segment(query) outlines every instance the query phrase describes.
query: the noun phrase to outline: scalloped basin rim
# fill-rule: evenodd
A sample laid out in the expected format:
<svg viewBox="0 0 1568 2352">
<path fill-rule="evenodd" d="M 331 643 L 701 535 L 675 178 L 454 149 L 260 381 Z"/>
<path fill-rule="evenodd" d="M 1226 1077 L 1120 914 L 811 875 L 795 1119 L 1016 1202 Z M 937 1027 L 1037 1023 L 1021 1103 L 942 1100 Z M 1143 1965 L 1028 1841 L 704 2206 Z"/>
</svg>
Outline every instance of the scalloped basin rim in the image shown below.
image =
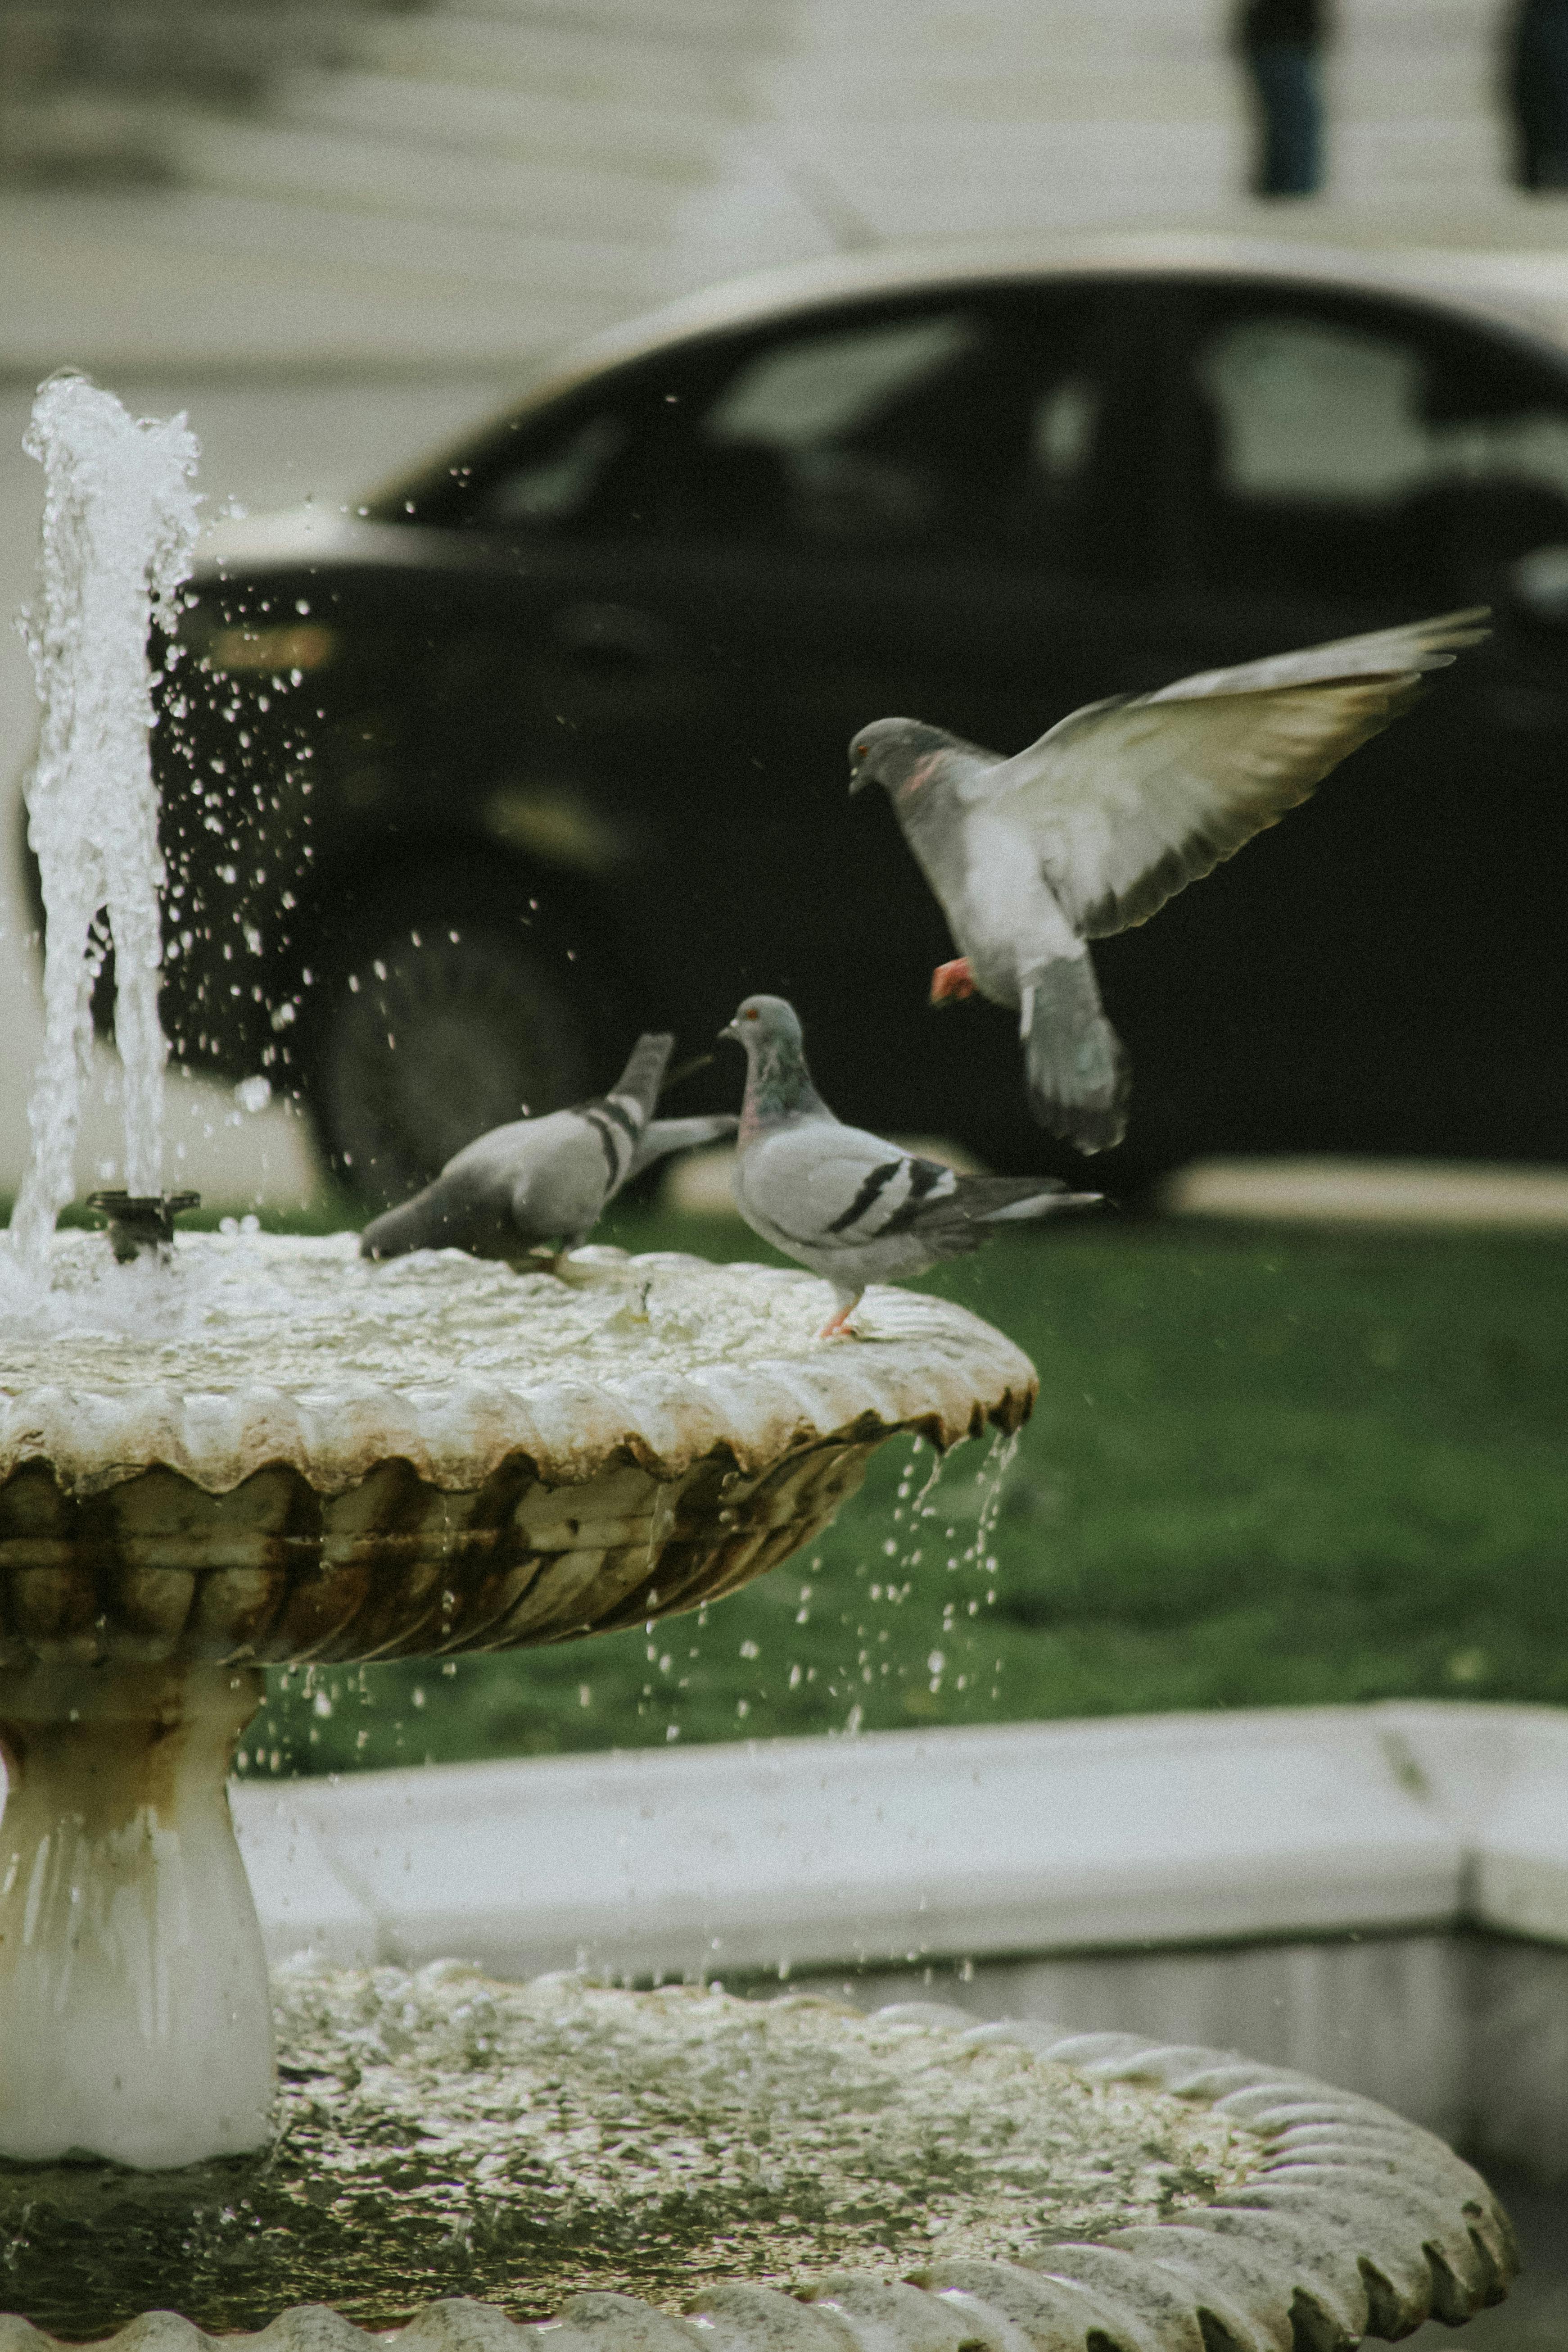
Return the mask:
<svg viewBox="0 0 1568 2352">
<path fill-rule="evenodd" d="M 517 1277 L 471 1261 L 473 1294 L 486 1310 L 483 1370 L 402 1385 L 353 1368 L 355 1298 L 395 1299 L 396 1266 L 382 1272 L 379 1296 L 344 1274 L 344 1347 L 350 1367 L 340 1382 L 323 1381 L 319 1341 L 298 1383 L 235 1381 L 221 1391 L 151 1376 L 134 1385 L 135 1351 L 122 1345 L 110 1379 L 49 1380 L 0 1397 L 0 1485 L 28 1463 L 47 1463 L 60 1487 L 84 1497 L 161 1467 L 214 1496 L 231 1492 L 261 1469 L 288 1468 L 323 1496 L 352 1489 L 380 1465 L 403 1461 L 424 1486 L 471 1492 L 507 1464 L 526 1465 L 547 1485 L 578 1485 L 621 1463 L 673 1482 L 704 1461 L 726 1461 L 748 1475 L 806 1446 L 915 1431 L 942 1450 L 991 1424 L 1009 1433 L 1028 1418 L 1038 1389 L 1033 1365 L 1013 1344 L 967 1308 L 921 1294 L 875 1288 L 865 1297 L 860 1339 L 815 1342 L 828 1286 L 785 1272 L 656 1255 L 588 1266 L 600 1358 L 582 1366 L 563 1356 L 553 1376 L 535 1360 L 512 1371 L 495 1339 L 497 1306 L 517 1305 L 521 1339 L 530 1306 L 563 1313 L 539 1276 Z M 701 1315 L 707 1303 L 729 1318 L 712 1361 L 701 1360 L 702 1330 L 676 1321 L 685 1354 L 665 1361 L 641 1339 L 632 1301 L 643 1286 Z M 623 1327 L 625 1370 L 604 1365 L 605 1307 Z M 753 1308 L 767 1351 L 742 1361 L 735 1327 Z M 270 1271 L 291 1264 L 287 1249 L 274 1246 L 263 1263 Z M 448 1292 L 466 1277 L 455 1268 L 440 1267 Z"/>
<path fill-rule="evenodd" d="M 891 2271 L 855 2267 L 783 2283 L 722 2282 L 691 2294 L 681 2315 L 627 2293 L 594 2289 L 570 2295 L 545 2325 L 510 2320 L 496 2305 L 456 2296 L 428 2303 L 402 2326 L 371 2334 L 319 2303 L 283 2311 L 261 2332 L 212 2337 L 168 2310 L 149 2313 L 100 2341 L 100 2352 L 195 2352 L 207 2346 L 304 2352 L 391 2346 L 428 2352 L 693 2352 L 716 2339 L 731 2352 L 822 2352 L 824 2317 L 837 2322 L 839 2337 L 881 2343 L 886 2352 L 922 2352 L 958 2337 L 956 2320 L 973 2318 L 975 2341 L 992 2346 L 1022 2340 L 1069 2352 L 1192 2352 L 1217 2317 L 1239 2347 L 1309 2342 L 1324 2352 L 1351 2352 L 1369 2336 L 1397 2339 L 1431 2316 L 1454 2326 L 1503 2300 L 1519 2264 L 1510 2221 L 1483 2179 L 1438 2139 L 1374 2102 L 1277 2066 L 1203 2047 L 1164 2044 L 1125 2032 L 1069 2033 L 1044 2022 L 983 2023 L 942 2003 L 907 2002 L 877 2011 L 872 2022 L 907 2025 L 975 2051 L 1009 2045 L 1092 2084 L 1141 2085 L 1207 2108 L 1257 2136 L 1257 2163 L 1240 2183 L 1159 2221 L 1078 2240 L 1043 2231 L 1013 2259 L 933 2258 Z M 3 2336 L 14 2352 L 43 2352 L 59 2340 L 15 2318 Z"/>
</svg>

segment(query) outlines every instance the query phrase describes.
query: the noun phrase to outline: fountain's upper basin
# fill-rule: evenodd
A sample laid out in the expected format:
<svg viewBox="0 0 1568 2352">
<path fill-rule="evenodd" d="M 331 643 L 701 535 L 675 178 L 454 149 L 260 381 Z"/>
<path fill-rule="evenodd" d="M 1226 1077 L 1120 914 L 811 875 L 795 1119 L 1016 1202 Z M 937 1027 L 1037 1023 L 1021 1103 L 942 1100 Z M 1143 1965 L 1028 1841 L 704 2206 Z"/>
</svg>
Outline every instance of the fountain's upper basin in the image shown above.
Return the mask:
<svg viewBox="0 0 1568 2352">
<path fill-rule="evenodd" d="M 239 1234 L 182 1239 L 170 1263 L 115 1267 L 99 1238 L 60 1236 L 50 1293 L 11 1312 L 0 1389 L 0 1668 L 47 1663 L 363 1659 L 556 1641 L 695 1606 L 758 1575 L 816 1534 L 859 1484 L 872 1449 L 896 1430 L 916 1430 L 942 1447 L 987 1425 L 1016 1429 L 1033 1403 L 1033 1367 L 1009 1341 L 966 1310 L 917 1294 L 872 1293 L 859 1340 L 819 1342 L 826 1287 L 803 1276 L 668 1255 L 579 1253 L 565 1280 L 435 1252 L 374 1267 L 359 1259 L 351 1234 L 313 1241 Z"/>
</svg>

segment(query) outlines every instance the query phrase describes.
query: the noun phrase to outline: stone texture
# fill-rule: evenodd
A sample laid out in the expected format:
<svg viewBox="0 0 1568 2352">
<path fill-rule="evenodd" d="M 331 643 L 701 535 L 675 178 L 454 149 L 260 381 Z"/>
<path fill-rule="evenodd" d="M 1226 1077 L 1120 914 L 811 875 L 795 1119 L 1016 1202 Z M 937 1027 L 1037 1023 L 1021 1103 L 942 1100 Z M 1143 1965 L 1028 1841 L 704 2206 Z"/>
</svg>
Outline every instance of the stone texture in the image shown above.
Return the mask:
<svg viewBox="0 0 1568 2352">
<path fill-rule="evenodd" d="M 640 1622 L 722 1597 L 813 1539 L 858 1486 L 873 1448 L 897 1430 L 918 1431 L 941 1448 L 988 1425 L 1015 1430 L 1034 1402 L 1033 1367 L 1011 1343 L 965 1310 L 931 1298 L 877 1294 L 871 1339 L 781 1352 L 775 1325 L 815 1318 L 816 1286 L 762 1269 L 714 1268 L 665 1255 L 609 1269 L 608 1278 L 671 1291 L 681 1307 L 684 1353 L 673 1360 L 557 1356 L 550 1377 L 527 1352 L 546 1306 L 504 1273 L 476 1267 L 466 1280 L 488 1315 L 503 1314 L 501 1352 L 471 1371 L 459 1352 L 445 1380 L 352 1377 L 324 1385 L 319 1357 L 291 1384 L 236 1378 L 229 1361 L 138 1381 L 133 1353 L 107 1344 L 78 1363 L 65 1343 L 57 1386 L 0 1385 L 0 1670 L 41 1663 L 361 1660 L 528 1645 Z M 361 1310 L 374 1347 L 387 1348 L 373 1318 L 395 1294 L 395 1276 L 368 1291 L 351 1256 L 342 1268 L 345 1350 Z M 749 1301 L 772 1336 L 773 1353 L 745 1361 L 731 1352 Z M 286 1274 L 319 1257 L 321 1245 L 272 1244 L 264 1265 Z M 711 1316 L 717 1333 L 710 1363 L 690 1333 Z"/>
<path fill-rule="evenodd" d="M 807 2284 L 806 2305 L 768 2286 L 722 2286 L 696 2298 L 685 2321 L 624 2294 L 595 2293 L 570 2297 L 547 2338 L 537 2327 L 515 2327 L 493 2308 L 455 2301 L 431 2306 L 399 2336 L 371 2337 L 316 2306 L 285 2314 L 259 2336 L 222 2337 L 225 2352 L 350 2352 L 350 2347 L 403 2342 L 426 2352 L 673 2352 L 717 2337 L 724 2352 L 946 2352 L 981 2344 L 990 2352 L 1208 2352 L 1223 2342 L 1227 2352 L 1349 2352 L 1365 2335 L 1395 2340 L 1433 2315 L 1454 2326 L 1503 2298 L 1518 2264 L 1511 2225 L 1482 2180 L 1439 2141 L 1368 2102 L 1314 2082 L 1212 2051 L 1155 2045 L 1134 2034 L 1055 2038 L 1026 2026 L 1016 2036 L 1023 2045 L 1094 2080 L 1147 2085 L 1242 2116 L 1262 2137 L 1257 2173 L 1170 2222 L 1112 2231 L 1100 2244 L 1041 2242 L 1019 2263 L 937 2263 L 899 2282 L 855 2273 Z M 219 2344 L 168 2314 L 154 2314 L 108 2339 L 115 2352 L 202 2352 Z M 911 2002 L 883 2013 L 932 2032 L 994 2043 L 1008 2029 L 970 2027 L 962 2011 Z M 22 2321 L 0 2322 L 0 2352 L 41 2352 L 53 2342 Z"/>
</svg>

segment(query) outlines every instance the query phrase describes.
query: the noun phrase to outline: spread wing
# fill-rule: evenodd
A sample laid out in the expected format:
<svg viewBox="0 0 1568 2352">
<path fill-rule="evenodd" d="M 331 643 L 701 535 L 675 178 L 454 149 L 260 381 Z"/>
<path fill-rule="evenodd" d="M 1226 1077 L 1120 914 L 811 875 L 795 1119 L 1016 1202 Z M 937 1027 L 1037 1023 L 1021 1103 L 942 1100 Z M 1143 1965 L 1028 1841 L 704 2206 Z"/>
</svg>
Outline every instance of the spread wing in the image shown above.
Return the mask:
<svg viewBox="0 0 1568 2352">
<path fill-rule="evenodd" d="M 1185 678 L 1149 695 L 1117 698 L 1073 712 L 1024 752 L 991 770 L 982 787 L 986 803 L 1025 830 L 1037 848 L 1042 872 L 1081 937 L 1104 936 L 1145 921 L 1186 884 L 1201 877 L 1303 800 L 1339 762 L 1406 709 L 1420 692 L 1422 673 L 1450 664 L 1456 651 L 1486 637 L 1484 607 Z"/>
</svg>

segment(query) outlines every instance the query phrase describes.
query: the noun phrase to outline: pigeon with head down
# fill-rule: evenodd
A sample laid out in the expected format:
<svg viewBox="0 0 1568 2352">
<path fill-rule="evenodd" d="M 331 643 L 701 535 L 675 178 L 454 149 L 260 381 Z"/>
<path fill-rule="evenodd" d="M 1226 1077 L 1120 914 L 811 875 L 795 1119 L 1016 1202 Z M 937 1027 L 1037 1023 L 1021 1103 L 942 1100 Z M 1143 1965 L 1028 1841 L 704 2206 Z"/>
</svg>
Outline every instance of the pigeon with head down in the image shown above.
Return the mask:
<svg viewBox="0 0 1568 2352">
<path fill-rule="evenodd" d="M 372 1221 L 361 1234 L 361 1254 L 373 1259 L 392 1258 L 418 1249 L 458 1248 L 478 1256 L 515 1261 L 569 1250 L 585 1241 L 604 1209 L 624 1183 L 669 1153 L 729 1135 L 737 1122 L 728 1113 L 659 1121 L 652 1117 L 674 1040 L 667 1034 L 643 1034 L 612 1091 L 568 1109 L 506 1124 L 482 1136 L 453 1156 L 431 1184 L 404 1203 Z"/>
<path fill-rule="evenodd" d="M 741 1216 L 765 1241 L 832 1284 L 837 1309 L 819 1336 L 825 1339 L 844 1332 L 867 1285 L 918 1276 L 938 1262 L 972 1253 L 998 1228 L 1096 1203 L 1100 1195 L 1070 1193 L 1059 1178 L 1008 1178 L 964 1174 L 839 1120 L 817 1093 L 804 1058 L 802 1026 L 789 1002 L 768 994 L 747 998 L 720 1035 L 738 1042 L 747 1053 L 747 1071 L 738 1133 L 733 1192 Z"/>
<path fill-rule="evenodd" d="M 1087 942 L 1145 922 L 1171 898 L 1308 797 L 1331 770 L 1417 699 L 1424 677 L 1488 635 L 1482 607 L 1186 678 L 1151 693 L 1082 707 L 1013 758 L 992 753 L 918 720 L 887 718 L 860 730 L 851 742 L 852 793 L 878 782 L 946 915 L 961 954 L 933 974 L 932 1002 L 975 992 L 1019 1013 L 1030 1106 L 1040 1124 L 1092 1153 L 1123 1139 L 1129 1083 L 1128 1058 L 1103 1012 Z"/>
</svg>

